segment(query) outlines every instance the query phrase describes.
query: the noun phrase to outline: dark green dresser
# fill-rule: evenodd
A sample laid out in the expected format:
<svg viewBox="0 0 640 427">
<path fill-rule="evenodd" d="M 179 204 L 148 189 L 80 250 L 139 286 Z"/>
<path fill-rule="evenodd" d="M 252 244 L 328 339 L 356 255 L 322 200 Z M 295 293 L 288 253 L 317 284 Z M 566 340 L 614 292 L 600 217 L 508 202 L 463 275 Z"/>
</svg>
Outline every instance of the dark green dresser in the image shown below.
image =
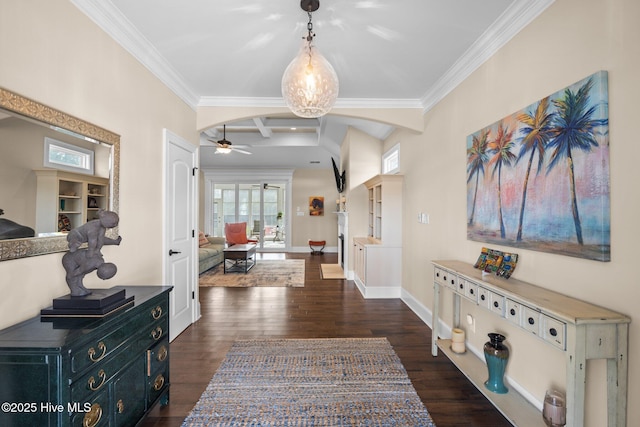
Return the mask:
<svg viewBox="0 0 640 427">
<path fill-rule="evenodd" d="M 170 286 L 131 286 L 113 288 L 126 290 L 126 295 L 135 297 L 132 305 L 106 317 L 97 319 L 73 318 L 42 319 L 38 316 L 0 331 L 0 426 L 33 427 L 56 426 L 134 426 L 156 403 L 167 404 L 169 397 L 169 298 Z"/>
</svg>

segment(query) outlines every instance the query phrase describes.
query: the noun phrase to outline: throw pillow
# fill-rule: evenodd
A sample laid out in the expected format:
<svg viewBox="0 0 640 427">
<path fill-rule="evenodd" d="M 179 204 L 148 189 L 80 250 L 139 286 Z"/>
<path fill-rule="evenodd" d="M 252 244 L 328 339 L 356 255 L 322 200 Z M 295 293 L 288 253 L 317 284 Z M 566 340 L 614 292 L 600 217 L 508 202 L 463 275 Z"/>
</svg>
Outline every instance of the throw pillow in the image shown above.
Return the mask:
<svg viewBox="0 0 640 427">
<path fill-rule="evenodd" d="M 199 242 L 199 247 L 202 247 L 210 245 L 210 243 L 208 239 L 206 238 L 205 234 L 201 231 L 199 231 L 199 236 L 198 234 Z"/>
</svg>

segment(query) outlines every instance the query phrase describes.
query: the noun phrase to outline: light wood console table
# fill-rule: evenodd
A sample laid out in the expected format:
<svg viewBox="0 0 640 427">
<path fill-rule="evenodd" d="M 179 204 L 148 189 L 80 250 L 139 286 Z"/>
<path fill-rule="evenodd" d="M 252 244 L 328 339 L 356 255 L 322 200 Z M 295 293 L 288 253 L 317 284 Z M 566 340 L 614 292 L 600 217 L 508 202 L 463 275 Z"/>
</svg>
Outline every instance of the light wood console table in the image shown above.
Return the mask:
<svg viewBox="0 0 640 427">
<path fill-rule="evenodd" d="M 537 286 L 512 278 L 506 279 L 490 274 L 484 275 L 470 264 L 458 261 L 434 261 L 434 285 L 432 355 L 436 357 L 439 347 L 467 377 L 500 411 L 511 423 L 520 427 L 531 425 L 544 425 L 540 411 L 514 390 L 502 395 L 492 393 L 484 387 L 486 372 L 484 362 L 469 352 L 461 355 L 449 350 L 450 341 L 439 339 L 440 292 L 445 289 L 454 293 L 453 327 L 458 327 L 460 323 L 460 300 L 464 298 L 492 312 L 505 320 L 539 337 L 541 345 L 550 345 L 565 352 L 567 378 L 566 383 L 567 427 L 580 427 L 584 425 L 584 409 L 586 378 L 586 359 L 607 359 L 607 379 L 608 427 L 626 426 L 628 349 L 628 326 L 630 318 L 622 314 Z"/>
</svg>

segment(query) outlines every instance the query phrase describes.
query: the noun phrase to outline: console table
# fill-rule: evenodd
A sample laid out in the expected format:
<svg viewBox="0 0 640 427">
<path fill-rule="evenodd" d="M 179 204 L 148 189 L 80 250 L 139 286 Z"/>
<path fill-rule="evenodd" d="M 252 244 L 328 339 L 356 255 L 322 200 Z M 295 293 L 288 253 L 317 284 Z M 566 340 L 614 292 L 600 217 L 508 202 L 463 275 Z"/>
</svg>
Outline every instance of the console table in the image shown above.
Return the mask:
<svg viewBox="0 0 640 427">
<path fill-rule="evenodd" d="M 134 302 L 120 311 L 101 318 L 47 318 L 35 317 L 0 331 L 0 402 L 3 406 L 0 412 L 0 426 L 131 426 L 140 421 L 156 403 L 167 404 L 169 397 L 169 298 L 170 286 L 127 286 L 113 289 L 125 289 L 127 296 L 134 296 Z"/>
<path fill-rule="evenodd" d="M 503 395 L 491 393 L 482 385 L 486 375 L 485 363 L 470 353 L 459 355 L 449 350 L 450 340 L 439 340 L 439 302 L 441 289 L 450 291 L 454 293 L 453 327 L 460 326 L 460 300 L 464 298 L 494 313 L 505 321 L 517 326 L 540 338 L 540 344 L 553 346 L 565 353 L 567 378 L 566 385 L 567 427 L 579 427 L 584 425 L 584 409 L 587 359 L 607 359 L 607 381 L 608 427 L 626 426 L 628 347 L 628 326 L 630 318 L 622 314 L 537 286 L 512 278 L 506 279 L 490 274 L 486 274 L 467 263 L 456 261 L 434 261 L 434 285 L 432 353 L 436 357 L 439 347 L 511 423 L 520 427 L 527 425 L 544 425 L 540 412 L 513 389 Z"/>
</svg>

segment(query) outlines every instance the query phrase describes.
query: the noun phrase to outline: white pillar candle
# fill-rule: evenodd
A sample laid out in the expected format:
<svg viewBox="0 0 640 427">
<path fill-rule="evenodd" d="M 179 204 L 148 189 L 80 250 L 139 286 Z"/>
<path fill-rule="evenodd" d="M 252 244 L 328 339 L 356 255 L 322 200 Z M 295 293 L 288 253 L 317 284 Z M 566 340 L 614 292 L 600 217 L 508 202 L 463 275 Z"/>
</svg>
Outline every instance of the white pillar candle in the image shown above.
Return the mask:
<svg viewBox="0 0 640 427">
<path fill-rule="evenodd" d="M 464 330 L 457 328 L 452 329 L 452 341 L 451 348 L 453 352 L 458 353 L 463 353 L 466 351 L 465 346 L 465 334 Z"/>
</svg>

